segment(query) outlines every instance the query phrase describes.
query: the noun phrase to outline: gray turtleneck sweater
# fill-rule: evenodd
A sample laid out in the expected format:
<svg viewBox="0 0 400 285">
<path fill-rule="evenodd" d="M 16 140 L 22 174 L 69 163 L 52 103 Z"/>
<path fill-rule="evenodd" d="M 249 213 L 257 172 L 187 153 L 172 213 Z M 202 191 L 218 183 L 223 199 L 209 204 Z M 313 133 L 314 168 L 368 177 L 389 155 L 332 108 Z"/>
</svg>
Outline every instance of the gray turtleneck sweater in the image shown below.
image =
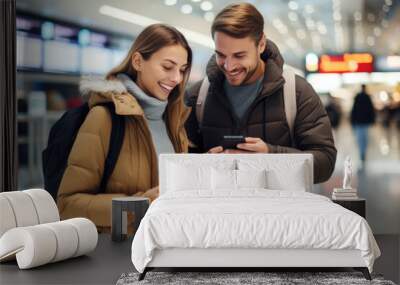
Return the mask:
<svg viewBox="0 0 400 285">
<path fill-rule="evenodd" d="M 165 122 L 163 121 L 162 116 L 167 106 L 168 101 L 162 101 L 154 97 L 147 95 L 128 75 L 124 74 L 118 74 L 117 77 L 124 85 L 127 89 L 129 93 L 133 95 L 138 101 L 144 112 L 144 114 L 148 122 L 149 127 L 158 158 L 160 153 L 175 153 L 173 145 L 168 135 Z"/>
<path fill-rule="evenodd" d="M 260 79 L 250 84 L 245 85 L 235 86 L 230 85 L 226 79 L 224 83 L 224 88 L 227 96 L 232 106 L 235 113 L 240 120 L 242 119 L 246 112 L 254 101 L 258 95 L 262 87 L 263 78 Z"/>
</svg>

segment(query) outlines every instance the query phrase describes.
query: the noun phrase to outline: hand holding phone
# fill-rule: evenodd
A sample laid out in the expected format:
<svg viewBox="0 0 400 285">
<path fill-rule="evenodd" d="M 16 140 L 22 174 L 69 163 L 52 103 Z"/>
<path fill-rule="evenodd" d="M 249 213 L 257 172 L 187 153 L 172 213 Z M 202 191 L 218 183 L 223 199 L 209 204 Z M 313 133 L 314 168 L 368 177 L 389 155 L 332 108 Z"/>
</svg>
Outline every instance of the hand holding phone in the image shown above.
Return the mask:
<svg viewBox="0 0 400 285">
<path fill-rule="evenodd" d="M 237 145 L 241 143 L 245 143 L 246 141 L 244 136 L 240 135 L 224 135 L 222 138 L 220 146 L 221 145 L 225 151 L 225 149 L 237 149 Z"/>
</svg>

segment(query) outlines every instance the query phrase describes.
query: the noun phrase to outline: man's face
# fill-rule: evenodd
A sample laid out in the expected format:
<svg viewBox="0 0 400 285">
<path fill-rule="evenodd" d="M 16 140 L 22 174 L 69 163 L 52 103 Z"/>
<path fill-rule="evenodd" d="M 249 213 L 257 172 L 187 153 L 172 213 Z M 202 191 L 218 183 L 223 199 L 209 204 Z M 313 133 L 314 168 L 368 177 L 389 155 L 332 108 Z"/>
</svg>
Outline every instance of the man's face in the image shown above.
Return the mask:
<svg viewBox="0 0 400 285">
<path fill-rule="evenodd" d="M 236 86 L 252 82 L 254 78 L 255 73 L 261 62 L 260 55 L 265 50 L 265 39 L 263 38 L 257 46 L 254 39 L 249 36 L 247 37 L 238 39 L 230 36 L 222 32 L 215 32 L 214 37 L 216 57 L 217 64 L 224 74 L 225 74 L 226 78 L 231 85 Z"/>
</svg>

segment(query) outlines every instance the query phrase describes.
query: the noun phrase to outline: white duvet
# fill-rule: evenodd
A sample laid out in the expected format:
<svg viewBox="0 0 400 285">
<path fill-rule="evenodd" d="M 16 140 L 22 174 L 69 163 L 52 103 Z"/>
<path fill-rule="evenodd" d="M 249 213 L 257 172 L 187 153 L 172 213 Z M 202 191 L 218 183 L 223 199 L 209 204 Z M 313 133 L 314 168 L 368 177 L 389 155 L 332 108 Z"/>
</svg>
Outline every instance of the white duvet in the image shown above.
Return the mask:
<svg viewBox="0 0 400 285">
<path fill-rule="evenodd" d="M 132 261 L 136 269 L 141 273 L 152 258 L 155 249 L 176 248 L 242 248 L 305 249 L 359 249 L 366 265 L 371 273 L 375 258 L 380 257 L 380 252 L 369 226 L 365 219 L 354 213 L 334 203 L 324 196 L 298 191 L 276 191 L 261 189 L 249 189 L 231 192 L 218 190 L 218 193 L 191 191 L 166 193 L 153 202 L 145 216 L 141 222 L 132 244 Z"/>
</svg>

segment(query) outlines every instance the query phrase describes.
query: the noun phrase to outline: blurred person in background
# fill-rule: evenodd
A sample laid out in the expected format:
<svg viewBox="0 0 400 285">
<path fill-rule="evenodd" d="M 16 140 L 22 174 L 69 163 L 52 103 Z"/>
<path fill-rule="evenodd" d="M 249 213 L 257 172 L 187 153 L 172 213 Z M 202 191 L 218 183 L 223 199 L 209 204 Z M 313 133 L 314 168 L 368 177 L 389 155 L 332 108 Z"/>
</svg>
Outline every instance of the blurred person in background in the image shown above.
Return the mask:
<svg viewBox="0 0 400 285">
<path fill-rule="evenodd" d="M 366 153 L 368 145 L 368 130 L 371 125 L 375 123 L 375 110 L 369 95 L 366 91 L 366 85 L 362 84 L 361 88 L 361 92 L 357 94 L 355 98 L 351 113 L 351 123 L 354 129 L 359 150 L 360 158 L 363 165 L 364 165 L 366 158 Z"/>
<path fill-rule="evenodd" d="M 330 121 L 331 125 L 333 129 L 337 129 L 340 123 L 341 119 L 342 111 L 341 113 L 341 108 L 339 104 L 331 94 L 328 94 L 328 102 L 325 108 Z"/>
<path fill-rule="evenodd" d="M 136 39 L 122 63 L 110 71 L 105 79 L 94 79 L 81 82 L 81 93 L 87 97 L 90 110 L 79 131 L 69 156 L 67 166 L 59 188 L 57 201 L 61 218 L 86 217 L 95 223 L 99 231 L 110 232 L 111 216 L 112 198 L 132 195 L 146 197 L 152 200 L 158 197 L 158 153 L 177 153 L 188 152 L 188 142 L 183 124 L 190 113 L 183 101 L 184 92 L 191 68 L 192 60 L 192 51 L 183 35 L 173 27 L 161 24 L 154 24 L 144 29 Z M 111 114 L 105 106 L 100 106 L 106 102 L 112 102 L 115 106 L 115 114 L 125 117 L 125 133 L 118 159 L 106 186 L 105 193 L 97 193 L 102 177 L 112 129 Z"/>
</svg>

